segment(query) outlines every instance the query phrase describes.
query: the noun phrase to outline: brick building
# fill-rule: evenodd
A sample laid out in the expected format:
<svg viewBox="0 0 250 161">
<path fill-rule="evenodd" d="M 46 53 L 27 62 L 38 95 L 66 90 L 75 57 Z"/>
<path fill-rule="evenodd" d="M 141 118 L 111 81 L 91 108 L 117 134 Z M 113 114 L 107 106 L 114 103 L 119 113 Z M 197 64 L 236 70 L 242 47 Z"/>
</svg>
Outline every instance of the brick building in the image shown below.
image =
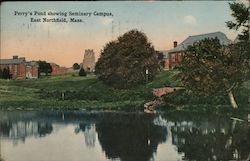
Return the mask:
<svg viewBox="0 0 250 161">
<path fill-rule="evenodd" d="M 166 51 L 164 59 L 165 60 L 166 68 L 164 69 L 171 69 L 176 65 L 180 63 L 181 63 L 183 57 L 184 51 L 188 46 L 192 45 L 196 42 L 202 40 L 206 38 L 215 38 L 217 37 L 222 45 L 227 45 L 233 42 L 230 41 L 225 34 L 221 32 L 214 32 L 212 33 L 202 34 L 200 35 L 190 36 L 184 40 L 184 41 L 179 44 L 175 41 L 174 42 L 173 49 Z"/>
<path fill-rule="evenodd" d="M 50 64 L 52 68 L 52 73 L 51 74 L 53 75 L 66 74 L 68 70 L 66 67 L 62 67 L 54 63 L 50 63 Z"/>
<path fill-rule="evenodd" d="M 4 68 L 9 68 L 10 72 L 11 76 L 12 74 L 12 79 L 25 79 L 38 78 L 38 64 L 34 61 L 26 61 L 24 57 L 17 58 L 19 57 L 14 55 L 12 59 L 0 59 L 0 67 L 3 71 Z"/>
<path fill-rule="evenodd" d="M 169 70 L 169 58 L 168 51 L 158 51 L 163 55 L 163 59 L 161 59 L 165 62 L 164 63 L 163 69 L 165 70 Z"/>
</svg>

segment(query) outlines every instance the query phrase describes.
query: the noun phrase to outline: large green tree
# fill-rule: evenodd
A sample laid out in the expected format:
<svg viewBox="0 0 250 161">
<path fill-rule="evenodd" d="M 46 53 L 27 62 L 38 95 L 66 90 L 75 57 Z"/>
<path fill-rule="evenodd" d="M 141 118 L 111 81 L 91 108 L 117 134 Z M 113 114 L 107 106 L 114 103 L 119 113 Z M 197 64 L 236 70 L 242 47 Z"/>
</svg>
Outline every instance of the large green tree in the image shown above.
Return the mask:
<svg viewBox="0 0 250 161">
<path fill-rule="evenodd" d="M 241 34 L 239 34 L 239 40 L 248 41 L 249 41 L 249 20 L 249 15 L 250 1 L 248 6 L 242 3 L 232 2 L 234 3 L 229 3 L 230 8 L 232 12 L 231 14 L 234 19 L 233 21 L 227 21 L 226 23 L 229 29 L 237 30 L 241 30 Z"/>
<path fill-rule="evenodd" d="M 250 32 L 250 12 L 249 14 L 250 8 L 250 1 L 248 1 L 248 5 L 247 3 L 246 5 L 247 1 L 245 1 L 246 3 L 236 3 L 238 2 L 229 3 L 230 8 L 232 13 L 231 14 L 234 19 L 235 20 L 229 21 L 227 21 L 226 24 L 228 28 L 234 30 L 242 32 L 238 35 L 238 45 L 241 45 L 246 47 L 246 51 L 244 52 L 245 56 L 245 61 L 247 61 L 249 65 L 248 66 L 248 78 L 250 78 L 250 47 L 249 42 L 250 42 L 249 38 Z"/>
<path fill-rule="evenodd" d="M 1 68 L 0 69 L 0 79 L 4 78 L 3 77 L 3 72 Z"/>
<path fill-rule="evenodd" d="M 195 43 L 193 46 L 189 46 L 184 53 L 184 57 L 182 63 L 179 67 L 181 79 L 187 89 L 194 91 L 197 91 L 206 95 L 228 95 L 233 109 L 238 107 L 233 94 L 233 89 L 242 83 L 245 79 L 247 69 L 247 65 L 244 56 L 245 49 L 244 46 L 238 44 L 226 46 L 221 45 L 218 38 L 213 39 L 205 39 Z"/>
<path fill-rule="evenodd" d="M 128 88 L 145 82 L 147 79 L 152 80 L 156 74 L 158 70 L 158 62 L 156 53 L 152 44 L 148 41 L 147 36 L 143 33 L 139 31 L 135 30 L 131 30 L 118 38 L 117 40 L 107 43 L 101 53 L 101 55 L 97 63 L 95 68 L 97 77 L 103 81 L 107 84 L 117 88 Z M 148 71 L 148 75 L 146 77 L 146 70 Z"/>
<path fill-rule="evenodd" d="M 12 75 L 10 71 L 9 67 L 5 68 L 3 68 L 2 74 L 1 78 L 6 79 L 11 79 L 12 77 Z"/>
<path fill-rule="evenodd" d="M 48 63 L 45 61 L 38 61 L 38 66 L 39 64 L 38 71 L 39 77 L 41 73 L 45 73 L 47 75 L 52 72 L 52 66 Z"/>
</svg>

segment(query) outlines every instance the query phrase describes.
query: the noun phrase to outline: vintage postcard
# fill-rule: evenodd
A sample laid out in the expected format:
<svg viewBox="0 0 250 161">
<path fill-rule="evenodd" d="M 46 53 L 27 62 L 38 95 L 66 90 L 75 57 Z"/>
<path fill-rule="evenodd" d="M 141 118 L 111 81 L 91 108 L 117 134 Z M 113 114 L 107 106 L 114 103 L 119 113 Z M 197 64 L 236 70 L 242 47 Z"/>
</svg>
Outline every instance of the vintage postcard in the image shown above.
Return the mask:
<svg viewBox="0 0 250 161">
<path fill-rule="evenodd" d="M 250 160 L 250 59 L 249 22 L 250 0 L 230 1 L 174 1 L 74 1 L 0 2 L 0 34 L 0 161 L 246 161 Z"/>
</svg>

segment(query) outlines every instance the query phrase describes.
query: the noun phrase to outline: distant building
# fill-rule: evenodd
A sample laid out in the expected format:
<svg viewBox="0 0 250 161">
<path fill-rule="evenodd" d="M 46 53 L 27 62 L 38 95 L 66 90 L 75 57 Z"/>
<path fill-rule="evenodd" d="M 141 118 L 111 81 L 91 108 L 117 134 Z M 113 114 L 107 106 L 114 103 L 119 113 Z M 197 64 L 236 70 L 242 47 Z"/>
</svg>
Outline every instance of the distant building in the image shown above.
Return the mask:
<svg viewBox="0 0 250 161">
<path fill-rule="evenodd" d="M 229 40 L 225 34 L 221 32 L 215 32 L 211 33 L 203 34 L 200 35 L 190 36 L 183 41 L 183 42 L 178 45 L 177 41 L 174 42 L 174 48 L 170 50 L 164 52 L 166 53 L 164 58 L 166 61 L 166 69 L 170 69 L 174 67 L 177 64 L 181 63 L 183 57 L 184 51 L 185 49 L 186 51 L 187 47 L 192 45 L 196 42 L 202 40 L 206 38 L 218 38 L 221 44 L 226 45 L 232 43 L 231 40 Z"/>
<path fill-rule="evenodd" d="M 73 67 L 69 67 L 68 69 L 67 67 L 67 73 L 78 73 L 79 72 L 79 68 L 78 70 L 74 70 Z"/>
<path fill-rule="evenodd" d="M 25 79 L 38 78 L 38 64 L 34 61 L 26 61 L 24 57 L 17 58 L 19 57 L 14 55 L 12 59 L 0 59 L 0 67 L 3 71 L 4 68 L 9 68 L 10 72 L 11 76 L 12 74 L 12 79 Z"/>
<path fill-rule="evenodd" d="M 165 62 L 164 63 L 163 69 L 165 70 L 169 70 L 169 58 L 168 51 L 164 50 L 165 51 L 158 51 L 163 55 L 163 59 L 161 59 Z"/>
<path fill-rule="evenodd" d="M 51 74 L 53 75 L 66 74 L 68 72 L 68 68 L 64 67 L 62 67 L 54 63 L 50 63 L 51 67 L 52 67 L 52 71 Z"/>
<path fill-rule="evenodd" d="M 93 50 L 88 49 L 86 50 L 85 50 L 83 62 L 82 61 L 81 67 L 84 68 L 85 71 L 94 71 L 95 65 L 95 54 Z"/>
</svg>

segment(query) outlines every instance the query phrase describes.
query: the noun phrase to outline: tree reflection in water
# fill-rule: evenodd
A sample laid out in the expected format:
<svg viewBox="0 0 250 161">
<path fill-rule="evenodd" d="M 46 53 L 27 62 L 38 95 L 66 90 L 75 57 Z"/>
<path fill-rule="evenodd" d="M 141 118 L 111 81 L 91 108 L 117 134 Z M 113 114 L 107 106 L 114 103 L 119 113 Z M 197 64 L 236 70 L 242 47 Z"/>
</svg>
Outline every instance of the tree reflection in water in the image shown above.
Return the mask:
<svg viewBox="0 0 250 161">
<path fill-rule="evenodd" d="M 166 137 L 167 129 L 153 124 L 153 117 L 149 116 L 141 115 L 129 115 L 111 115 L 107 117 L 103 117 L 96 126 L 98 134 L 98 138 L 103 150 L 105 151 L 106 157 L 111 158 L 119 158 L 123 161 L 147 161 L 153 158 L 153 154 L 156 152 L 158 144 L 166 141 Z"/>
<path fill-rule="evenodd" d="M 79 132 L 80 129 L 81 130 L 84 132 L 85 144 L 86 146 L 90 148 L 94 148 L 95 147 L 96 135 L 96 129 L 95 124 L 91 123 L 88 124 L 84 123 L 80 123 L 79 125 L 79 130 L 78 130 L 77 131 L 78 127 L 75 131 L 76 133 L 80 133 Z"/>
<path fill-rule="evenodd" d="M 13 142 L 15 145 L 17 144 L 19 140 L 23 142 L 25 142 L 26 137 L 35 136 L 43 137 L 47 135 L 47 134 L 51 134 L 53 130 L 52 123 L 46 122 L 40 122 L 22 121 L 16 121 L 12 122 L 1 122 L 0 125 L 0 136 L 5 137 L 7 137 L 13 140 Z"/>
<path fill-rule="evenodd" d="M 173 144 L 177 146 L 179 152 L 184 152 L 185 156 L 184 160 L 194 160 L 198 161 L 215 160 L 246 160 L 250 154 L 250 146 L 249 131 L 249 127 L 246 122 L 238 122 L 231 120 L 228 118 L 219 117 L 204 115 L 192 115 L 185 113 L 187 114 L 170 115 L 166 116 L 166 119 L 174 123 L 172 127 L 171 125 L 171 129 Z"/>
<path fill-rule="evenodd" d="M 177 149 L 181 157 L 185 160 L 205 161 L 210 160 L 246 160 L 250 154 L 250 123 L 234 121 L 229 118 L 216 115 L 184 113 L 180 112 L 156 116 L 142 114 L 122 113 L 92 113 L 87 112 L 83 113 L 75 112 L 65 112 L 62 120 L 61 112 L 25 112 L 20 111 L 16 112 L 0 112 L 0 137 L 13 141 L 14 145 L 20 140 L 24 142 L 26 137 L 45 137 L 54 132 L 54 133 L 60 129 L 68 131 L 66 127 L 74 127 L 76 132 L 72 131 L 73 135 L 83 131 L 84 135 L 78 137 L 81 141 L 84 136 L 86 148 L 87 147 L 94 151 L 96 150 L 95 145 L 99 143 L 106 156 L 108 159 L 116 159 L 124 161 L 138 161 L 161 160 L 168 160 L 169 156 L 165 156 L 165 152 L 171 148 Z M 158 148 L 159 143 L 172 145 Z M 40 139 L 41 142 L 47 139 Z M 11 148 L 15 149 L 15 145 Z"/>
</svg>

